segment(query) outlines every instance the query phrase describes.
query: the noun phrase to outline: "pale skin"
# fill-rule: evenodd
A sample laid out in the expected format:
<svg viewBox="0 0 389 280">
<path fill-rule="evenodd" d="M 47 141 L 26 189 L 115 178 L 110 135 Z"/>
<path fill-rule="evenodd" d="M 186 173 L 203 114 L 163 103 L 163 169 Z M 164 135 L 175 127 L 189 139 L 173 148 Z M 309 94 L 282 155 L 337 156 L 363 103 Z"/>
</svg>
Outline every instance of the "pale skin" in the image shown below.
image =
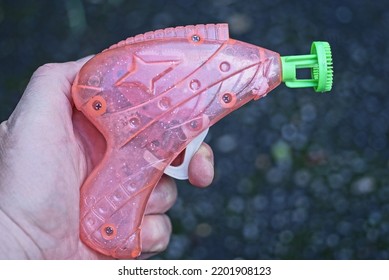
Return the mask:
<svg viewBox="0 0 389 280">
<path fill-rule="evenodd" d="M 70 93 L 71 85 L 78 71 L 90 57 L 73 62 L 47 64 L 39 68 L 33 75 L 22 97 L 10 118 L 0 124 L 0 259 L 95 259 L 108 258 L 85 246 L 79 238 L 79 192 L 83 182 L 99 161 L 104 153 L 105 147 L 104 138 L 74 106 Z M 172 230 L 171 221 L 165 213 L 173 206 L 177 196 L 177 188 L 173 179 L 164 175 L 153 192 L 148 203 L 141 233 L 142 243 L 142 253 L 140 258 L 147 258 L 166 249 Z M 189 180 L 194 186 L 205 187 L 211 183 L 214 175 L 212 149 L 204 143 L 192 159 L 189 168 Z"/>
</svg>

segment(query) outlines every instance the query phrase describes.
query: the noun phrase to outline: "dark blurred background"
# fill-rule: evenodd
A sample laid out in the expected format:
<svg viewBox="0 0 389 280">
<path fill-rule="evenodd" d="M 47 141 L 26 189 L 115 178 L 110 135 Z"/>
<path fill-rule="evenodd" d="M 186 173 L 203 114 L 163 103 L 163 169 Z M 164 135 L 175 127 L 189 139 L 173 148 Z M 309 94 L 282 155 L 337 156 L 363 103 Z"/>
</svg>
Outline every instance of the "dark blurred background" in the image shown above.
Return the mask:
<svg viewBox="0 0 389 280">
<path fill-rule="evenodd" d="M 155 29 L 187 24 L 229 22 L 231 37 L 264 47 L 286 55 L 308 53 L 312 40 L 325 40 L 330 42 L 333 52 L 335 73 L 333 91 L 326 94 L 318 94 L 309 89 L 287 89 L 283 84 L 265 98 L 247 105 L 224 119 L 212 128 L 206 141 L 215 149 L 216 177 L 211 187 L 203 190 L 193 188 L 186 182 L 179 182 L 179 199 L 170 213 L 174 228 L 170 245 L 166 252 L 156 258 L 177 259 L 389 259 L 389 147 L 388 143 L 389 115 L 389 93 L 387 89 L 389 60 L 389 2 L 361 0 L 296 1 L 282 0 L 226 0 L 204 1 L 185 0 L 179 1 L 155 0 L 130 1 L 120 0 L 14 1 L 0 0 L 0 121 L 7 119 L 18 101 L 33 71 L 44 63 L 69 61 L 100 51 L 124 38 Z"/>
</svg>

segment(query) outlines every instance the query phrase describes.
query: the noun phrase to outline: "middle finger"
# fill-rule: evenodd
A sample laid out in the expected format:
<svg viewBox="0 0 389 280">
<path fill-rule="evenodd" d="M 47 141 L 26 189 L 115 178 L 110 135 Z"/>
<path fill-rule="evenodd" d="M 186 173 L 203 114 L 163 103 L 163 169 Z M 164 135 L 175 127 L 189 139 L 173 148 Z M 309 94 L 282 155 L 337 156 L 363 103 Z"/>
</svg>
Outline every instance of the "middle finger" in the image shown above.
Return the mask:
<svg viewBox="0 0 389 280">
<path fill-rule="evenodd" d="M 157 214 L 164 213 L 170 209 L 176 201 L 177 197 L 177 187 L 175 181 L 170 177 L 163 175 L 157 185 L 151 194 L 145 212 L 146 215 L 153 214 Z"/>
</svg>

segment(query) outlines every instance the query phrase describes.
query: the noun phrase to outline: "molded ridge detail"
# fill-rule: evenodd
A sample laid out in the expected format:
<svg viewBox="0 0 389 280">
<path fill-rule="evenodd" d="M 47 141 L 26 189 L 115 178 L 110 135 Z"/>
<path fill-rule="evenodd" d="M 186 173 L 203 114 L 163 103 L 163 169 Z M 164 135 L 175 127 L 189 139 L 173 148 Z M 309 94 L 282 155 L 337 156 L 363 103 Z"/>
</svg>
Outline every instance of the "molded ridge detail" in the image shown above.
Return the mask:
<svg viewBox="0 0 389 280">
<path fill-rule="evenodd" d="M 197 35 L 201 38 L 207 40 L 214 40 L 225 41 L 229 39 L 229 35 L 228 24 L 224 23 L 219 24 L 204 24 L 194 25 L 180 26 L 172 28 L 160 29 L 155 31 L 151 31 L 128 38 L 117 43 L 104 50 L 104 51 L 113 49 L 140 42 L 162 39 L 173 38 L 187 38 L 193 35 Z"/>
</svg>

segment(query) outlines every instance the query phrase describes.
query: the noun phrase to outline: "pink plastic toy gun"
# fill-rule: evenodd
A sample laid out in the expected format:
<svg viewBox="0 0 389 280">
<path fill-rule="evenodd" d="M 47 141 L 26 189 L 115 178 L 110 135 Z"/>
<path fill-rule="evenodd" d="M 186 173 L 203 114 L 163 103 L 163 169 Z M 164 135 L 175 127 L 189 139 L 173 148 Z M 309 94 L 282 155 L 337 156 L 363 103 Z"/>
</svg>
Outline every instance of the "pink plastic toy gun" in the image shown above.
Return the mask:
<svg viewBox="0 0 389 280">
<path fill-rule="evenodd" d="M 288 87 L 312 87 L 319 92 L 329 91 L 332 86 L 332 59 L 329 45 L 325 42 L 313 42 L 310 55 L 280 57 L 277 53 L 249 44 L 229 38 L 228 24 L 208 24 L 163 29 L 135 36 L 122 41 L 99 54 L 86 63 L 77 76 L 72 89 L 75 104 L 106 138 L 107 148 L 104 158 L 87 179 L 81 189 L 80 216 L 80 234 L 83 241 L 93 249 L 116 258 L 136 258 L 141 252 L 140 234 L 145 208 L 151 193 L 164 172 L 176 178 L 187 179 L 187 163 L 204 138 L 209 127 L 225 116 L 251 100 L 258 100 L 284 81 Z M 311 79 L 296 79 L 296 70 L 300 68 L 312 68 Z M 179 166 L 170 166 L 171 162 L 186 148 L 184 162 Z"/>
</svg>

